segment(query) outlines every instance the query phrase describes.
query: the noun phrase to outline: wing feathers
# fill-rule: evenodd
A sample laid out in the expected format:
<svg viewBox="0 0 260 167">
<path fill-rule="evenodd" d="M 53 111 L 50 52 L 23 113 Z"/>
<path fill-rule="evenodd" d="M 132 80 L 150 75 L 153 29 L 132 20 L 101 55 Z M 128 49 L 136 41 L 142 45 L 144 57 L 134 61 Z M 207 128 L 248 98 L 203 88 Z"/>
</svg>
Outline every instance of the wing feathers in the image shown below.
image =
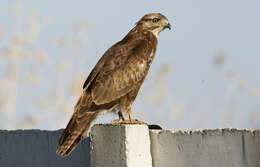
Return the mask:
<svg viewBox="0 0 260 167">
<path fill-rule="evenodd" d="M 95 120 L 99 113 L 100 112 L 92 112 L 86 111 L 86 106 L 90 97 L 89 96 L 86 92 L 83 92 L 83 93 L 75 107 L 73 116 L 72 117 L 62 135 L 59 141 L 58 148 L 56 152 L 56 153 L 62 155 L 60 156 L 65 156 L 69 155 L 84 138 L 89 128 L 92 121 Z"/>
<path fill-rule="evenodd" d="M 110 58 L 103 68 L 96 77 L 92 84 L 94 85 L 91 90 L 91 94 L 94 102 L 98 105 L 107 103 L 117 99 L 125 95 L 131 91 L 135 84 L 139 82 L 144 79 L 147 73 L 148 69 L 147 59 L 152 52 L 152 47 L 148 41 L 140 40 L 142 41 L 136 41 L 140 43 L 135 43 L 135 47 L 132 47 L 132 49 L 125 52 L 116 52 L 120 55 L 114 55 L 114 59 Z"/>
</svg>

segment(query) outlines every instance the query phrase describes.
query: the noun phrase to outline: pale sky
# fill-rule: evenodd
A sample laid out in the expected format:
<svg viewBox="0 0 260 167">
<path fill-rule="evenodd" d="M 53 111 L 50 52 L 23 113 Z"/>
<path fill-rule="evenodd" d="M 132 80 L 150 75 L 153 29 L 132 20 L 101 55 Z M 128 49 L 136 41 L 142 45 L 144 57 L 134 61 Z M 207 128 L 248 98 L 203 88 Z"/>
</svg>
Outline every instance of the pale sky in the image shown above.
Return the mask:
<svg viewBox="0 0 260 167">
<path fill-rule="evenodd" d="M 41 33 L 36 44 L 46 49 L 49 55 L 57 56 L 63 53 L 50 45 L 51 37 L 56 36 L 71 37 L 73 33 L 73 25 L 83 22 L 89 24 L 89 29 L 86 34 L 87 43 L 83 51 L 86 55 L 86 74 L 88 74 L 102 54 L 113 44 L 123 38 L 126 34 L 144 14 L 152 12 L 160 12 L 167 17 L 172 26 L 172 30 L 162 32 L 159 37 L 157 54 L 148 77 L 140 95 L 136 100 L 133 112 L 137 119 L 161 125 L 166 129 L 183 128 L 187 129 L 228 127 L 249 128 L 260 128 L 260 81 L 259 77 L 260 65 L 260 1 L 256 0 L 195 0 L 178 1 L 174 0 L 145 0 L 141 1 L 137 0 L 125 1 L 116 0 L 106 1 L 53 1 L 49 0 L 41 1 L 28 0 L 8 1 L 0 1 L 0 27 L 8 33 L 13 28 L 13 24 L 9 19 L 8 5 L 17 2 L 23 6 L 25 16 L 32 10 L 36 11 L 40 17 L 52 16 L 54 20 L 52 24 L 41 29 Z M 161 104 L 152 104 L 149 99 L 155 87 L 156 77 L 162 64 L 171 64 L 170 70 L 163 84 L 166 88 Z M 37 112 L 29 104 L 30 99 L 22 98 L 24 100 L 18 107 L 19 113 L 32 113 Z M 214 57 L 220 54 L 225 55 L 225 62 L 219 69 L 214 67 L 213 62 Z M 52 126 L 46 126 L 43 121 L 37 128 L 56 128 Z M 0 39 L 0 48 L 4 47 L 9 41 Z M 97 122 L 107 122 L 113 118 L 108 117 Z M 74 72 L 79 71 L 82 66 L 74 66 Z M 19 90 L 19 97 L 25 94 L 23 90 Z M 63 127 L 64 123 L 58 123 L 57 128 Z M 45 87 L 53 83 L 46 82 Z M 62 60 L 61 55 L 56 61 Z"/>
</svg>

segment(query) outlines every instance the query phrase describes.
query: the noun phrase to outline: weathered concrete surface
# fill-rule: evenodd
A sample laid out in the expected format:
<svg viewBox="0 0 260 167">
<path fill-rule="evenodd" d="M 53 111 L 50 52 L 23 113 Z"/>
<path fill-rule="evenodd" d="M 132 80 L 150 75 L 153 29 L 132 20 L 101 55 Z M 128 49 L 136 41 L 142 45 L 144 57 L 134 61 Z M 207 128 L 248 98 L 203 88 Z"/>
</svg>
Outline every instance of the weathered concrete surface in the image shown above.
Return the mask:
<svg viewBox="0 0 260 167">
<path fill-rule="evenodd" d="M 90 159 L 92 159 L 92 167 L 98 167 L 102 166 L 109 167 L 133 167 L 131 166 L 142 167 L 150 166 L 157 167 L 260 167 L 260 130 L 247 130 L 225 129 L 193 131 L 148 130 L 147 126 L 141 125 L 96 125 L 92 130 L 91 150 L 89 137 L 85 140 L 74 150 L 70 156 L 63 158 L 59 156 L 55 153 L 60 135 L 63 130 L 53 131 L 27 130 L 7 131 L 0 130 L 0 167 L 67 167 L 71 166 L 84 167 L 90 167 L 91 164 Z M 90 158 L 90 149 L 92 153 Z M 140 162 L 144 164 L 139 165 Z"/>
<path fill-rule="evenodd" d="M 215 130 L 191 131 L 178 131 L 156 130 L 150 130 L 151 145 L 151 149 L 153 160 L 153 166 L 156 167 L 260 167 L 260 131 L 256 130 L 252 131 L 248 130 L 223 129 Z"/>
<path fill-rule="evenodd" d="M 150 144 L 149 131 L 147 125 L 126 125 L 128 124 L 120 125 L 107 124 L 105 125 L 95 125 L 92 129 L 90 137 L 91 137 L 91 166 L 94 167 L 152 167 L 152 162 L 150 148 Z"/>
<path fill-rule="evenodd" d="M 74 166 L 81 167 L 90 167 L 90 153 L 89 138 L 85 139 L 76 150 L 72 152 L 71 156 L 63 158 L 55 154 L 57 147 L 58 141 L 61 134 L 62 130 L 54 131 L 27 130 L 8 131 L 0 130 L 0 167 L 60 167 L 58 166 L 66 167 L 70 167 Z"/>
</svg>

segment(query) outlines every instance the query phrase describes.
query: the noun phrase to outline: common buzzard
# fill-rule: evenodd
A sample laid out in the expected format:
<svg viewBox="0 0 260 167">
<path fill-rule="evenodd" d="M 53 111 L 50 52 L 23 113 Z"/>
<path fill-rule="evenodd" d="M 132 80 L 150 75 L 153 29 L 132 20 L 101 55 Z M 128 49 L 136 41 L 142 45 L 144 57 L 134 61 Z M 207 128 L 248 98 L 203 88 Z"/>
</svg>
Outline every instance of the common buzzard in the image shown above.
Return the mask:
<svg viewBox="0 0 260 167">
<path fill-rule="evenodd" d="M 119 119 L 114 121 L 114 123 L 138 123 L 138 121 L 133 118 L 131 107 L 146 76 L 156 53 L 157 45 L 157 38 L 160 32 L 166 28 L 170 29 L 171 27 L 166 17 L 159 13 L 151 13 L 145 15 L 137 22 L 135 27 L 120 41 L 107 50 L 98 62 L 86 80 L 83 86 L 83 90 L 82 94 L 74 108 L 74 112 L 70 120 L 59 141 L 57 153 L 63 156 L 69 155 L 84 138 L 87 134 L 91 123 L 100 115 L 107 112 L 115 112 L 119 114 Z M 123 112 L 129 116 L 129 120 L 125 120 L 123 116 Z"/>
</svg>

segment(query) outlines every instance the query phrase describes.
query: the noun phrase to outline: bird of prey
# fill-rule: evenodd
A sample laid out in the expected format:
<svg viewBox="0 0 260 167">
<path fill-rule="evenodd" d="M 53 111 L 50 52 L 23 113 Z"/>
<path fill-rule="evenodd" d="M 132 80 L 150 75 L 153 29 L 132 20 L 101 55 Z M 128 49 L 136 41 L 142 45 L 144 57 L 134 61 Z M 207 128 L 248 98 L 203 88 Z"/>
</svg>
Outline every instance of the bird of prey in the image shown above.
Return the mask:
<svg viewBox="0 0 260 167">
<path fill-rule="evenodd" d="M 160 32 L 167 28 L 171 30 L 171 26 L 166 17 L 159 13 L 151 13 L 145 15 L 137 22 L 135 27 L 120 41 L 115 44 L 105 52 L 87 78 L 83 86 L 83 92 L 74 108 L 74 112 L 69 122 L 60 139 L 56 153 L 65 156 L 69 155 L 84 138 L 87 134 L 91 123 L 99 116 L 107 112 L 113 112 L 118 113 L 119 119 L 112 122 L 116 123 L 141 123 L 134 119 L 132 114 L 131 107 L 146 76 L 156 53 L 157 45 L 157 38 Z M 123 116 L 125 114 L 129 116 L 129 120 L 125 120 Z"/>
</svg>

